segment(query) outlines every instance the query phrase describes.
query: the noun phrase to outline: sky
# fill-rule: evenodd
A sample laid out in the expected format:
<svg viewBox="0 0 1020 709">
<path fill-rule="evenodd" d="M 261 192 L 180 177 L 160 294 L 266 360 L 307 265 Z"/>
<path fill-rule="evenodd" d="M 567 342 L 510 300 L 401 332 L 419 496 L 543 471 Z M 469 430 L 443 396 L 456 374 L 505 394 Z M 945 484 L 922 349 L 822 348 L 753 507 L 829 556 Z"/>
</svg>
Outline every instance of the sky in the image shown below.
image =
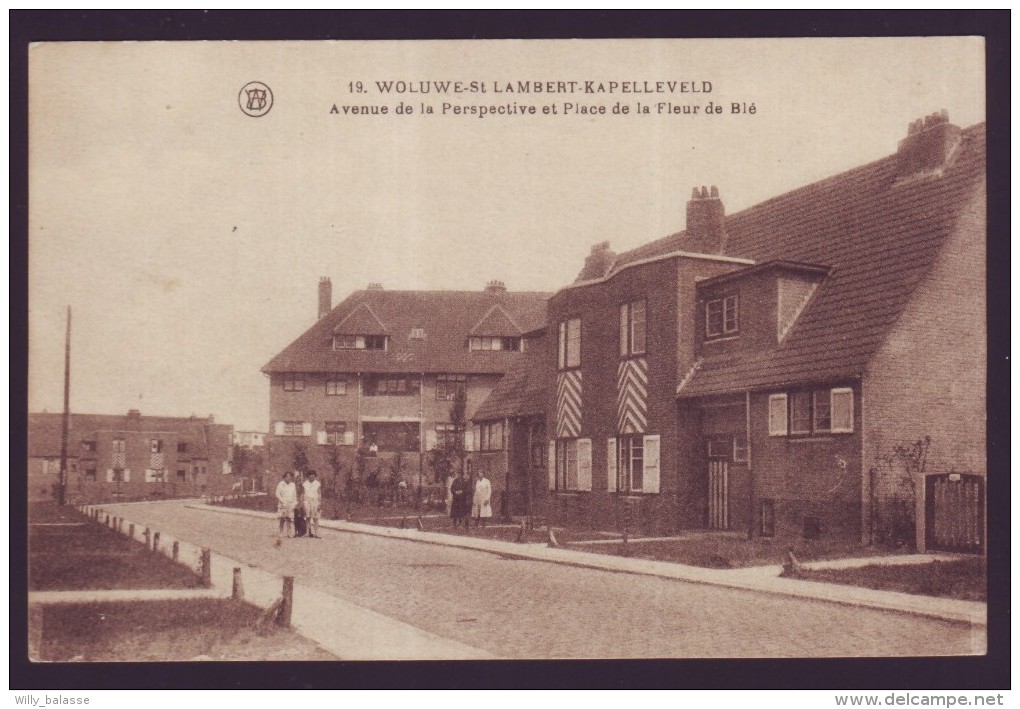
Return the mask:
<svg viewBox="0 0 1020 709">
<path fill-rule="evenodd" d="M 50 43 L 32 46 L 29 61 L 29 411 L 61 411 L 66 307 L 73 307 L 71 410 L 81 413 L 210 414 L 240 430 L 267 430 L 269 383 L 259 368 L 315 322 L 318 278 L 331 277 L 335 302 L 374 281 L 389 289 L 481 290 L 488 280 L 502 279 L 510 290 L 553 291 L 573 281 L 593 243 L 608 240 L 617 253 L 683 229 L 686 202 L 694 185 L 717 185 L 728 213 L 894 152 L 912 120 L 942 109 L 962 128 L 984 120 L 984 48 L 980 38 L 872 38 L 868 39 L 515 41 Z M 475 82 L 485 93 L 383 94 L 378 82 Z M 273 107 L 259 118 L 244 114 L 237 98 L 248 81 L 262 81 L 272 89 Z M 506 93 L 507 83 L 577 82 L 574 93 Z M 535 106 L 536 115 L 456 115 L 453 108 Z M 352 115 L 342 107 L 387 107 L 388 114 Z M 566 104 L 606 110 L 606 115 L 563 111 Z M 663 102 L 699 113 L 658 113 Z M 637 93 L 664 81 L 664 93 Z M 411 115 L 395 113 L 401 101 L 415 109 Z M 724 111 L 705 115 L 709 101 Z"/>
</svg>

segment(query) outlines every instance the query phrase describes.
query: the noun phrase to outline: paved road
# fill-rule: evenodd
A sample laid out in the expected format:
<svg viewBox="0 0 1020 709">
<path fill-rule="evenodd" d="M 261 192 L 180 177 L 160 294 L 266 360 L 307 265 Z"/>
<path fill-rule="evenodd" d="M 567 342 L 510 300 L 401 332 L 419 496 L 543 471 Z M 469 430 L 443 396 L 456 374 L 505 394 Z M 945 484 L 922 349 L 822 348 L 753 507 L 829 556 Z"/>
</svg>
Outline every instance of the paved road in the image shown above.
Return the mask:
<svg viewBox="0 0 1020 709">
<path fill-rule="evenodd" d="M 983 649 L 983 629 L 972 631 L 968 626 L 900 614 L 663 579 L 500 557 L 494 554 L 322 529 L 323 539 L 287 539 L 277 548 L 273 521 L 185 508 L 179 501 L 117 507 L 126 517 L 274 573 L 296 576 L 296 581 L 425 630 L 509 658 L 788 657 L 970 654 Z"/>
</svg>

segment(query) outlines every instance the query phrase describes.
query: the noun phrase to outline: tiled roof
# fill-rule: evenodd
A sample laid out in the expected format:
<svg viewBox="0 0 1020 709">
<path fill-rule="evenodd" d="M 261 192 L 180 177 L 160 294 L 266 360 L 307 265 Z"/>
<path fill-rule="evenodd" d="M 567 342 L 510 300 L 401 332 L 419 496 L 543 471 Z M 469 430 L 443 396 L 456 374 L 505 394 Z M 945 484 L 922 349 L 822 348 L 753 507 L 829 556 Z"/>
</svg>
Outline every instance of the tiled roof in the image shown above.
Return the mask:
<svg viewBox="0 0 1020 709">
<path fill-rule="evenodd" d="M 92 440 L 97 432 L 114 432 L 177 433 L 181 440 L 189 443 L 189 456 L 194 457 L 206 457 L 208 453 L 207 427 L 230 429 L 229 425 L 211 423 L 208 418 L 147 416 L 133 417 L 126 415 L 87 414 L 72 413 L 69 418 L 68 456 L 79 457 L 81 440 Z M 61 444 L 62 413 L 29 413 L 28 418 L 28 456 L 33 457 L 59 457 Z"/>
<path fill-rule="evenodd" d="M 964 209 L 978 193 L 984 178 L 985 127 L 981 124 L 963 131 L 961 144 L 944 173 L 896 183 L 897 155 L 891 156 L 775 198 L 726 218 L 728 254 L 749 257 L 759 262 L 779 259 L 832 266 L 832 270 L 781 344 L 770 350 L 706 356 L 678 394 L 683 397 L 696 397 L 750 389 L 777 387 L 798 382 L 821 381 L 859 376 L 927 272 Z M 621 255 L 616 266 L 684 248 L 685 233 L 678 233 Z"/>
<path fill-rule="evenodd" d="M 538 414 L 543 412 L 547 386 L 551 373 L 546 365 L 545 335 L 527 341 L 524 357 L 507 372 L 483 403 L 479 406 L 472 417 L 473 421 L 497 420 L 505 418 Z"/>
<path fill-rule="evenodd" d="M 367 304 L 361 303 L 348 313 L 333 329 L 333 333 L 352 335 L 386 335 L 388 331 L 385 325 Z"/>
<path fill-rule="evenodd" d="M 494 290 L 476 291 L 391 291 L 372 289 L 356 291 L 334 308 L 263 367 L 263 372 L 360 372 L 503 373 L 522 357 L 521 353 L 502 351 L 468 351 L 467 340 L 470 334 L 496 306 L 503 310 L 509 331 L 483 333 L 492 336 L 516 336 L 545 326 L 547 293 Z M 389 339 L 387 351 L 346 349 L 333 350 L 331 344 L 334 329 L 358 309 L 373 314 L 384 327 Z M 411 330 L 418 328 L 424 329 L 425 339 L 411 339 Z M 350 329 L 345 323 L 343 331 Z"/>
</svg>

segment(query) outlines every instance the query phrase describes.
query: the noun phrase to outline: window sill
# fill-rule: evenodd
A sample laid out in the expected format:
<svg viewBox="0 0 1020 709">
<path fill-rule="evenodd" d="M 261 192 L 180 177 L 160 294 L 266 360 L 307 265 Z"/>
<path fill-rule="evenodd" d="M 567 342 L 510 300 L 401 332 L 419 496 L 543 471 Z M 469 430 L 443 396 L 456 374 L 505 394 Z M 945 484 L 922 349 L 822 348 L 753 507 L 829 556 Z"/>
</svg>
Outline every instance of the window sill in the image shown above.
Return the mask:
<svg viewBox="0 0 1020 709">
<path fill-rule="evenodd" d="M 735 334 L 733 335 L 729 335 L 706 338 L 703 341 L 704 344 L 711 344 L 721 342 L 731 341 L 736 340 L 740 338 L 740 334 Z"/>
</svg>

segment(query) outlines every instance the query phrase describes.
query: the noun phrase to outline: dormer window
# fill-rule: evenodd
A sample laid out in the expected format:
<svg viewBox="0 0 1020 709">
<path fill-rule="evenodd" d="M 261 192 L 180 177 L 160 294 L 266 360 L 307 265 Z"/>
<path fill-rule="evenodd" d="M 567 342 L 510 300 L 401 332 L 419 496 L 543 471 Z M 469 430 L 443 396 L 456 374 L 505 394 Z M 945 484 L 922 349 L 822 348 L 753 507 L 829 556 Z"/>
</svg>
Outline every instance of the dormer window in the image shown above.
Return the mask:
<svg viewBox="0 0 1020 709">
<path fill-rule="evenodd" d="M 474 351 L 521 351 L 522 347 L 522 338 L 517 337 L 475 336 L 471 336 L 468 341 L 469 350 Z"/>
<path fill-rule="evenodd" d="M 335 335 L 333 339 L 333 349 L 383 350 L 387 350 L 387 336 L 383 335 Z"/>
<path fill-rule="evenodd" d="M 738 296 L 734 294 L 717 299 L 706 301 L 705 306 L 705 338 L 716 338 L 734 335 L 739 332 L 739 315 Z"/>
</svg>

